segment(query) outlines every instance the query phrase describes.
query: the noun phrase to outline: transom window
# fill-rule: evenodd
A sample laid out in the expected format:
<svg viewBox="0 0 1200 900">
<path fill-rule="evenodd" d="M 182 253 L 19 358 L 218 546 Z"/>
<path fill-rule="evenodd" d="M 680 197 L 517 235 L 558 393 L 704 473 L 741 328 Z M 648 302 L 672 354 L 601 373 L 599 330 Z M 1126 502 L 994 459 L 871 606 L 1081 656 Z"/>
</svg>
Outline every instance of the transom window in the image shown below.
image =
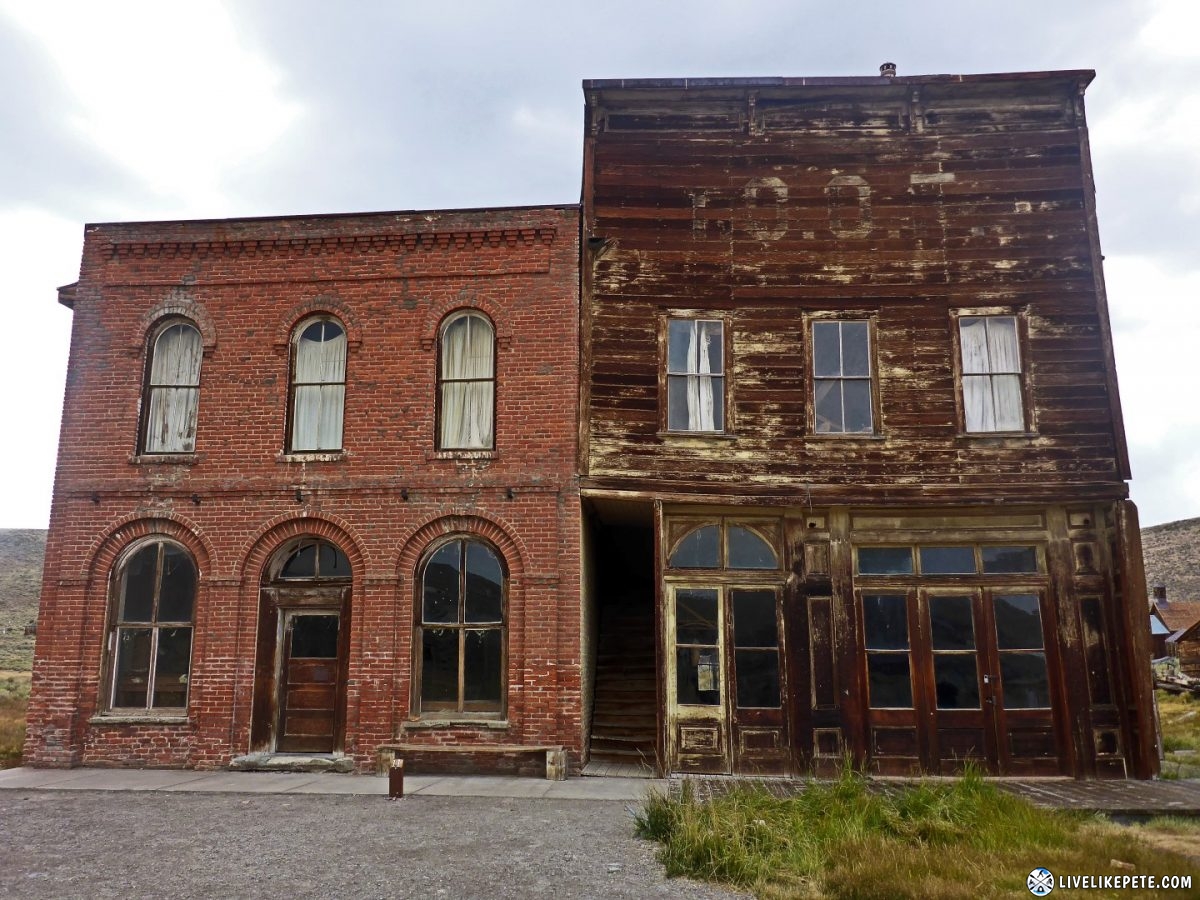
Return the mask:
<svg viewBox="0 0 1200 900">
<path fill-rule="evenodd" d="M 812 324 L 812 354 L 814 398 L 815 432 L 828 434 L 869 433 L 874 431 L 869 323 L 865 321 L 817 321 Z"/>
<path fill-rule="evenodd" d="M 760 533 L 747 525 L 734 522 L 723 522 L 701 525 L 687 532 L 676 544 L 668 559 L 668 567 L 683 569 L 752 569 L 773 570 L 779 568 L 778 556 L 771 543 Z"/>
<path fill-rule="evenodd" d="M 421 712 L 498 714 L 502 711 L 504 698 L 506 575 L 501 557 L 488 545 L 476 539 L 459 538 L 440 545 L 427 557 L 421 572 L 421 667 L 420 708 Z"/>
<path fill-rule="evenodd" d="M 176 321 L 162 328 L 154 339 L 147 369 L 142 440 L 142 451 L 149 454 L 162 453 L 189 453 L 195 450 L 202 351 L 201 334 L 190 322 Z"/>
<path fill-rule="evenodd" d="M 857 546 L 855 550 L 857 574 L 886 576 L 975 575 L 1037 574 L 1043 570 L 1038 547 L 1034 545 L 972 545 L 870 546 Z"/>
<path fill-rule="evenodd" d="M 110 639 L 112 662 L 110 705 L 114 709 L 183 711 L 187 705 L 197 570 L 189 553 L 179 545 L 164 539 L 141 544 L 121 565 L 114 579 L 114 624 Z"/>
<path fill-rule="evenodd" d="M 314 538 L 302 540 L 295 544 L 283 559 L 279 567 L 277 578 L 286 580 L 339 579 L 349 579 L 352 574 L 350 563 L 344 552 L 329 542 Z"/>
<path fill-rule="evenodd" d="M 692 432 L 719 432 L 725 429 L 725 394 L 723 321 L 673 318 L 668 320 L 667 349 L 667 423 L 669 431 Z"/>
<path fill-rule="evenodd" d="M 1016 316 L 962 316 L 958 320 L 962 362 L 962 391 L 966 432 L 1021 432 L 1025 427 L 1021 359 Z"/>
<path fill-rule="evenodd" d="M 294 331 L 291 395 L 291 420 L 289 450 L 295 452 L 335 451 L 342 449 L 347 339 L 345 331 L 337 321 L 327 316 L 303 321 Z"/>
<path fill-rule="evenodd" d="M 484 316 L 474 313 L 460 313 L 449 318 L 442 329 L 440 347 L 439 384 L 439 422 L 438 441 L 440 449 L 491 449 L 494 444 L 495 359 L 493 326 Z"/>
</svg>

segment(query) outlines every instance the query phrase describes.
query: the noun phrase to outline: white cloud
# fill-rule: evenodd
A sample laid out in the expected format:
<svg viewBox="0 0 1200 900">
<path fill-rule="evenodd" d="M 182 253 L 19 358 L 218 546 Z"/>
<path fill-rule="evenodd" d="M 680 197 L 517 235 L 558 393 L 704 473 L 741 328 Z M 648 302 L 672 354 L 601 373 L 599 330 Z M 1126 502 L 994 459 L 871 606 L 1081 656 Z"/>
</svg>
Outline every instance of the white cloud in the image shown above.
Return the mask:
<svg viewBox="0 0 1200 900">
<path fill-rule="evenodd" d="M 1157 0 L 1150 18 L 1138 34 L 1138 43 L 1155 54 L 1197 63 L 1197 40 L 1200 35 L 1200 7 L 1192 0 Z"/>
</svg>

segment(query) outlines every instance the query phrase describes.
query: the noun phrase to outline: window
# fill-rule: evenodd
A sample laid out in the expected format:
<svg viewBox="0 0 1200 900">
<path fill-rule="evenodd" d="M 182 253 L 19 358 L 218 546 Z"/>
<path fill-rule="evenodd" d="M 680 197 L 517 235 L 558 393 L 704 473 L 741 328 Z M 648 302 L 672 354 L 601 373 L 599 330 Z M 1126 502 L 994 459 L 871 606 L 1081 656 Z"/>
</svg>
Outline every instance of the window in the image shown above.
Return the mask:
<svg viewBox="0 0 1200 900">
<path fill-rule="evenodd" d="M 153 341 L 147 373 L 142 449 L 146 454 L 165 453 L 190 453 L 195 449 L 202 350 L 201 336 L 197 328 L 188 322 L 175 321 L 162 328 Z"/>
<path fill-rule="evenodd" d="M 1025 422 L 1017 321 L 1015 316 L 963 316 L 958 319 L 962 361 L 962 391 L 966 432 L 1017 432 L 1025 430 Z"/>
<path fill-rule="evenodd" d="M 296 328 L 293 341 L 293 365 L 291 391 L 291 428 L 289 450 L 293 452 L 335 451 L 342 449 L 342 441 L 347 341 L 346 333 L 338 322 L 329 317 L 305 320 Z"/>
<path fill-rule="evenodd" d="M 499 714 L 503 710 L 506 579 L 501 557 L 489 546 L 475 539 L 455 539 L 437 547 L 425 562 L 421 574 L 421 667 L 420 712 Z"/>
<path fill-rule="evenodd" d="M 196 567 L 187 551 L 172 542 L 157 540 L 140 545 L 121 565 L 114 580 L 115 622 L 111 636 L 112 670 L 110 704 L 113 709 L 183 711 L 187 705 L 193 618 L 197 579 Z"/>
<path fill-rule="evenodd" d="M 773 544 L 779 540 L 775 523 L 757 523 L 763 534 L 741 524 L 723 520 L 718 524 L 705 524 L 690 529 L 675 545 L 668 559 L 668 567 L 674 569 L 697 569 L 778 570 L 779 563 Z"/>
<path fill-rule="evenodd" d="M 494 407 L 495 385 L 494 334 L 491 323 L 483 316 L 473 313 L 462 313 L 448 319 L 442 330 L 440 342 L 439 389 L 439 449 L 491 449 L 494 445 Z"/>
<path fill-rule="evenodd" d="M 719 432 L 724 430 L 724 343 L 722 322 L 709 320 L 669 319 L 668 324 L 667 349 L 667 422 L 669 431 L 690 432 Z"/>
<path fill-rule="evenodd" d="M 815 429 L 818 434 L 872 433 L 874 429 L 869 324 L 865 321 L 819 321 L 812 324 L 812 347 Z"/>
</svg>

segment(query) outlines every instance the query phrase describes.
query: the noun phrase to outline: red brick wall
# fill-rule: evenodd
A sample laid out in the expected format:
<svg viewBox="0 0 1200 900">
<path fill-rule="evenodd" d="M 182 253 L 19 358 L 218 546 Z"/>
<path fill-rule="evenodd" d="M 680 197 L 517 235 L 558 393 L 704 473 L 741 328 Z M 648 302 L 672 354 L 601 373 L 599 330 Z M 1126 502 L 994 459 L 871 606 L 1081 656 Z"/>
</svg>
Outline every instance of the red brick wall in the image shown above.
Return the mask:
<svg viewBox="0 0 1200 900">
<path fill-rule="evenodd" d="M 578 758 L 582 735 L 579 674 L 579 498 L 574 469 L 578 388 L 578 210 L 572 207 L 89 226 L 74 304 L 74 330 L 47 555 L 26 752 L 31 765 L 117 764 L 213 767 L 249 749 L 260 577 L 273 552 L 295 534 L 324 535 L 348 553 L 353 569 L 345 748 L 363 768 L 373 765 L 376 745 L 393 740 L 411 717 L 415 565 L 430 541 L 450 531 L 480 534 L 500 548 L 510 571 L 507 646 L 507 726 L 484 728 L 457 726 L 406 733 L 406 742 L 563 743 Z M 190 547 L 200 569 L 187 721 L 171 723 L 106 721 L 101 715 L 110 574 L 122 551 L 144 534 L 166 534 Z M 469 306 L 490 316 L 497 332 L 496 450 L 482 455 L 435 452 L 436 329 L 446 313 Z M 343 321 L 349 337 L 343 452 L 327 462 L 284 455 L 290 335 L 296 322 L 319 311 Z M 201 330 L 204 346 L 196 452 L 168 460 L 147 460 L 136 453 L 147 335 L 165 315 L 188 315 Z"/>
</svg>

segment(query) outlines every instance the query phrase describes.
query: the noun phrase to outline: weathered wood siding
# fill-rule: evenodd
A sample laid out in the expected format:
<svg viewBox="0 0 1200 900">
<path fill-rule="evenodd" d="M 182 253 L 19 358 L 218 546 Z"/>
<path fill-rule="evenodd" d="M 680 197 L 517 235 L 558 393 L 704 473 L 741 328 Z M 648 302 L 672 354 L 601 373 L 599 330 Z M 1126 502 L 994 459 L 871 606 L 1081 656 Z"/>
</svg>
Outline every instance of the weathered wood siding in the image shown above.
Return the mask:
<svg viewBox="0 0 1200 900">
<path fill-rule="evenodd" d="M 1090 72 L 965 79 L 847 79 L 824 85 L 751 82 L 670 87 L 664 82 L 586 82 L 589 130 L 585 155 L 585 419 L 582 459 L 589 486 L 728 496 L 730 503 L 803 497 L 814 503 L 965 502 L 1001 496 L 1035 502 L 1065 495 L 1111 500 L 1126 495 L 1124 454 L 1097 254 L 1082 94 Z M 1022 325 L 1028 435 L 1007 437 L 962 433 L 953 309 L 1015 314 Z M 810 359 L 805 334 L 807 315 L 843 311 L 869 314 L 875 320 L 876 435 L 818 436 L 812 433 Z M 726 435 L 665 434 L 662 322 L 681 313 L 725 318 L 729 353 Z"/>
</svg>

